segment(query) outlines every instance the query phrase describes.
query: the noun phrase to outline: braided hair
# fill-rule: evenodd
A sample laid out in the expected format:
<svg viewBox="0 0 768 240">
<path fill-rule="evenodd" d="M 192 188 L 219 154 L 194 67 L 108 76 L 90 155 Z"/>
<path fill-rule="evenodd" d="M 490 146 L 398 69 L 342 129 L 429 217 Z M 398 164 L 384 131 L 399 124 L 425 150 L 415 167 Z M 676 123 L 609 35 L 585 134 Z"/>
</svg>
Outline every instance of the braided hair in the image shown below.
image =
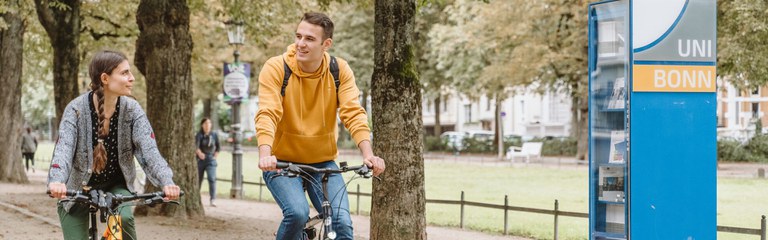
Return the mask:
<svg viewBox="0 0 768 240">
<path fill-rule="evenodd" d="M 97 100 L 98 129 L 98 144 L 94 147 L 93 158 L 93 171 L 99 173 L 106 168 L 107 158 L 107 154 L 104 145 L 104 141 L 107 137 L 110 129 L 105 124 L 104 102 L 105 100 L 103 84 L 101 80 L 101 75 L 104 74 L 110 75 L 112 72 L 118 65 L 127 60 L 127 57 L 123 54 L 119 52 L 104 50 L 96 53 L 89 65 L 89 75 L 91 79 L 90 88 L 96 96 Z"/>
</svg>

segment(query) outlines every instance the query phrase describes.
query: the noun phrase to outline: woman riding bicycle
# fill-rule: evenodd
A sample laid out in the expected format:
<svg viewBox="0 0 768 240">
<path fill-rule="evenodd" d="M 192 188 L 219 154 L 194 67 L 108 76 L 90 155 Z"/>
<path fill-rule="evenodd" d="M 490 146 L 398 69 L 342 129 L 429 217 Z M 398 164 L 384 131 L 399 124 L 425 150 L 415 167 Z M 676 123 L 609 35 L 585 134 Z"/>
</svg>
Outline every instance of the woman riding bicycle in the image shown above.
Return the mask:
<svg viewBox="0 0 768 240">
<path fill-rule="evenodd" d="M 90 91 L 71 101 L 65 108 L 61 122 L 48 177 L 48 187 L 52 197 L 64 199 L 67 190 L 80 190 L 87 187 L 117 194 L 128 195 L 136 190 L 131 183 L 136 179 L 134 156 L 138 159 L 148 178 L 154 185 L 161 186 L 168 199 L 177 199 L 180 191 L 172 179 L 173 174 L 167 163 L 158 151 L 151 126 L 141 106 L 130 96 L 134 80 L 129 63 L 124 54 L 112 51 L 99 51 L 93 58 L 89 66 Z M 89 208 L 85 205 L 70 202 L 58 204 L 58 208 L 64 239 L 88 239 Z M 131 207 L 120 208 L 124 236 L 128 239 L 135 239 L 136 234 L 133 216 Z"/>
<path fill-rule="evenodd" d="M 310 165 L 317 168 L 338 168 L 334 160 L 339 155 L 336 147 L 337 131 L 337 108 L 339 118 L 345 125 L 354 139 L 363 155 L 365 164 L 372 168 L 375 176 L 381 174 L 385 168 L 384 161 L 373 154 L 369 138 L 370 132 L 365 111 L 359 103 L 359 93 L 352 71 L 346 61 L 332 57 L 325 52 L 332 46 L 333 23 L 324 13 L 305 13 L 295 32 L 295 43 L 289 46 L 287 52 L 280 56 L 273 57 L 266 62 L 259 76 L 259 109 L 255 119 L 258 136 L 260 162 L 259 166 L 264 172 L 263 177 L 274 198 L 283 211 L 284 218 L 277 233 L 277 239 L 285 239 L 296 240 L 302 237 L 304 225 L 309 217 L 308 203 L 304 195 L 301 178 L 270 177 L 275 174 L 277 159 Z M 343 191 L 343 195 L 331 198 L 333 228 L 338 234 L 338 239 L 352 239 L 352 224 L 349 212 L 347 192 Z M 340 174 L 331 174 L 327 185 L 329 193 L 340 193 L 345 186 L 343 178 Z M 308 188 L 307 192 L 317 210 L 322 211 L 320 204 L 323 194 L 320 189 Z"/>
</svg>

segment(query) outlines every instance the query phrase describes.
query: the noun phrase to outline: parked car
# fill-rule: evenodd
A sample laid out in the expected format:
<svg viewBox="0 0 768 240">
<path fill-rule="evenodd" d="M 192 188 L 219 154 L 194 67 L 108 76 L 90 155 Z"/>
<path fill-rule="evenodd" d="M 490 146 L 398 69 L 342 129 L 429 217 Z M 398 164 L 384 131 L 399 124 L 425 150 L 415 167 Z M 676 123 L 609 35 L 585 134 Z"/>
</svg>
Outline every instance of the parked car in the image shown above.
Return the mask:
<svg viewBox="0 0 768 240">
<path fill-rule="evenodd" d="M 452 131 L 448 131 L 443 133 L 440 136 L 442 140 L 450 149 L 452 149 L 456 152 L 463 150 L 464 148 L 463 142 L 464 138 L 468 137 L 468 134 L 465 132 Z"/>
<path fill-rule="evenodd" d="M 467 131 L 467 136 L 473 139 L 480 141 L 493 141 L 494 135 L 496 134 L 492 131 L 484 130 L 471 130 Z"/>
</svg>

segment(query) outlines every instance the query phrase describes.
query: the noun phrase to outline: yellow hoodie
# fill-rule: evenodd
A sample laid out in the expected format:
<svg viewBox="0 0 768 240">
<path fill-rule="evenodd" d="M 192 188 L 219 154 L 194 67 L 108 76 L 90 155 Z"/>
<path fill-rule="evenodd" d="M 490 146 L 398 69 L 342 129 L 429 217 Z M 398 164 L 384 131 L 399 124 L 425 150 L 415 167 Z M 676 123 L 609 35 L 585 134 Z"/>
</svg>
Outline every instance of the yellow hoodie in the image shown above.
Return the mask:
<svg viewBox="0 0 768 240">
<path fill-rule="evenodd" d="M 313 73 L 306 73 L 301 71 L 295 58 L 296 48 L 292 43 L 284 54 L 269 59 L 264 65 L 259 75 L 259 109 L 254 120 L 255 122 L 259 145 L 268 145 L 272 147 L 272 153 L 278 159 L 292 162 L 308 164 L 335 160 L 338 154 L 336 143 L 337 136 L 336 114 L 338 109 L 339 118 L 351 134 L 356 144 L 369 139 L 370 133 L 366 113 L 359 103 L 360 92 L 356 85 L 353 73 L 347 62 L 337 57 L 340 85 L 337 92 L 329 67 L 330 57 L 327 52 L 319 69 Z M 284 58 L 292 72 L 285 91 L 285 96 L 280 96 L 284 75 L 283 60 Z"/>
</svg>

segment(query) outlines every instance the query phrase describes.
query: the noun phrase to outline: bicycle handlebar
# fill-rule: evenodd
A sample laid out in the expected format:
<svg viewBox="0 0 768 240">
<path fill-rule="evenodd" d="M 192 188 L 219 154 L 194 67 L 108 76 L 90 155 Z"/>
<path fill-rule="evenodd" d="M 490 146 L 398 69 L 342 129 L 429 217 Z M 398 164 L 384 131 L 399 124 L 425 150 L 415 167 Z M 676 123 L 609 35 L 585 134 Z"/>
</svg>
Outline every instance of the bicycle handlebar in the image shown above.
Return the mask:
<svg viewBox="0 0 768 240">
<path fill-rule="evenodd" d="M 97 207 L 102 208 L 109 206 L 116 206 L 124 202 L 128 202 L 138 200 L 145 200 L 142 204 L 154 204 L 162 202 L 166 196 L 164 192 L 160 191 L 156 192 L 141 194 L 121 195 L 123 194 L 114 194 L 93 189 L 88 191 L 87 193 L 77 190 L 67 190 L 66 195 L 68 198 L 63 201 L 71 201 L 84 202 Z M 180 191 L 179 196 L 185 195 L 184 191 Z M 49 195 L 51 194 L 50 189 L 45 192 Z"/>
<path fill-rule="evenodd" d="M 364 178 L 368 178 L 372 177 L 372 170 L 368 168 L 368 166 L 364 164 L 353 166 L 347 166 L 345 162 L 342 162 L 339 169 L 323 168 L 317 168 L 309 165 L 292 163 L 288 162 L 277 162 L 276 168 L 285 170 L 292 173 L 297 174 L 304 172 L 315 173 L 342 173 L 350 171 L 354 171 L 355 173 L 364 177 Z"/>
<path fill-rule="evenodd" d="M 156 192 L 143 194 L 134 194 L 126 196 L 123 196 L 119 194 L 114 195 L 117 196 L 121 196 L 118 200 L 128 201 L 140 199 L 147 199 L 158 196 L 162 198 L 166 197 L 164 192 L 160 191 Z M 82 193 L 82 191 L 74 190 L 67 190 L 65 195 L 69 197 L 75 197 L 78 195 L 89 196 L 87 195 Z M 184 191 L 180 191 L 179 197 L 185 195 Z M 46 194 L 51 194 L 50 190 L 46 190 Z"/>
</svg>

